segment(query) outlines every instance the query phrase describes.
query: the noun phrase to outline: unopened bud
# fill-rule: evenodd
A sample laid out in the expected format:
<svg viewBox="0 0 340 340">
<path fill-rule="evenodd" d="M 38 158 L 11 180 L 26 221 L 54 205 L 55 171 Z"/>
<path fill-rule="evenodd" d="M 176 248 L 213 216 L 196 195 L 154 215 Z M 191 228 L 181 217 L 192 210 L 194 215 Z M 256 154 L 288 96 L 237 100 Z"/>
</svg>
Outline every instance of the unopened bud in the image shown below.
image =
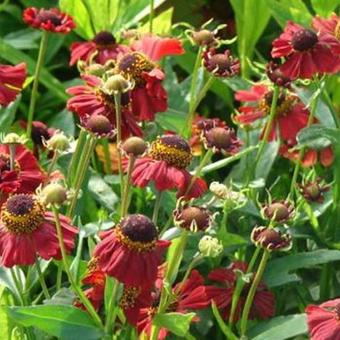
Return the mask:
<svg viewBox="0 0 340 340">
<path fill-rule="evenodd" d="M 41 198 L 46 205 L 60 205 L 64 203 L 67 199 L 67 190 L 61 185 L 57 183 L 51 183 L 46 186 L 42 189 L 40 194 Z"/>
<path fill-rule="evenodd" d="M 219 240 L 218 239 L 208 235 L 206 235 L 202 237 L 202 238 L 199 242 L 198 247 L 201 254 L 205 257 L 215 257 L 219 256 L 222 252 L 223 250 L 223 246 Z"/>
<path fill-rule="evenodd" d="M 128 138 L 122 145 L 122 148 L 127 154 L 131 154 L 135 156 L 136 157 L 141 155 L 144 154 L 147 148 L 147 144 L 146 143 L 142 138 L 136 137 L 134 137 L 136 136 Z"/>
<path fill-rule="evenodd" d="M 70 147 L 70 141 L 68 137 L 62 132 L 57 132 L 47 141 L 45 142 L 45 146 L 49 149 L 55 151 L 57 151 L 61 153 L 67 151 Z"/>
<path fill-rule="evenodd" d="M 121 75 L 120 74 L 116 74 L 114 75 L 109 77 L 103 86 L 103 91 L 109 94 L 113 94 L 118 92 L 123 93 L 129 90 L 131 86 L 130 87 L 130 82 Z"/>
</svg>

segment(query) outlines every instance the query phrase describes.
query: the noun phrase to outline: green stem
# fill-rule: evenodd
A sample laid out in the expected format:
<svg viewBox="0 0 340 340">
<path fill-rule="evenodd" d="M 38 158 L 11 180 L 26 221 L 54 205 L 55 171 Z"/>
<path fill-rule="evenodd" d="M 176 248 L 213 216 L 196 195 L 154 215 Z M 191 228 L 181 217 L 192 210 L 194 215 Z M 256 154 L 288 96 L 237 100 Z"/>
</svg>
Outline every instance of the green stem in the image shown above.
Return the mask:
<svg viewBox="0 0 340 340">
<path fill-rule="evenodd" d="M 110 302 L 109 301 L 108 313 L 106 319 L 105 327 L 105 331 L 107 334 L 111 334 L 113 329 L 117 313 L 115 313 L 116 309 L 116 302 L 117 296 L 119 289 L 119 285 L 120 285 L 118 280 L 115 280 Z"/>
<path fill-rule="evenodd" d="M 124 192 L 122 198 L 121 213 L 121 217 L 127 216 L 126 215 L 128 211 L 129 201 L 129 192 L 131 181 L 132 172 L 134 167 L 135 161 L 135 156 L 131 154 L 129 157 L 127 172 L 127 177 L 125 183 L 125 187 Z"/>
<path fill-rule="evenodd" d="M 158 191 L 156 195 L 156 199 L 155 201 L 153 213 L 152 220 L 155 225 L 157 225 L 157 223 L 160 207 L 162 196 L 162 192 L 160 191 Z"/>
<path fill-rule="evenodd" d="M 102 143 L 104 154 L 104 165 L 105 173 L 110 174 L 112 173 L 112 166 L 110 152 L 109 148 L 109 144 L 108 139 L 104 139 L 103 138 Z"/>
<path fill-rule="evenodd" d="M 58 261 L 57 271 L 56 286 L 56 291 L 59 291 L 61 289 L 62 279 L 62 272 L 63 274 L 62 266 L 62 262 L 60 261 Z"/>
<path fill-rule="evenodd" d="M 302 147 L 299 152 L 298 158 L 296 161 L 291 183 L 290 187 L 290 191 L 288 197 L 288 198 L 292 198 L 294 193 L 298 175 L 300 168 L 305 152 L 306 148 Z M 306 127 L 310 127 L 312 125 L 317 106 L 319 95 L 314 98 L 314 99 L 311 104 L 311 108 L 310 113 Z"/>
<path fill-rule="evenodd" d="M 43 31 L 42 34 L 39 51 L 38 58 L 35 70 L 33 85 L 31 95 L 29 108 L 28 115 L 27 128 L 26 133 L 28 138 L 31 138 L 32 126 L 33 119 L 35 108 L 38 92 L 38 87 L 40 75 L 43 66 L 45 54 L 46 53 L 48 37 L 48 31 Z"/>
<path fill-rule="evenodd" d="M 48 177 L 50 176 L 54 168 L 58 158 L 58 151 L 54 151 L 54 153 L 50 164 L 48 169 L 47 176 Z"/>
<path fill-rule="evenodd" d="M 181 291 L 182 288 L 189 276 L 192 270 L 196 265 L 199 262 L 203 259 L 203 256 L 201 255 L 197 255 L 199 256 L 194 257 L 192 261 L 190 263 L 184 275 L 182 280 L 176 291 L 178 292 Z"/>
<path fill-rule="evenodd" d="M 15 272 L 15 268 L 10 268 L 10 271 L 12 278 L 13 281 L 18 294 L 21 305 L 24 306 L 25 304 L 25 300 L 23 296 L 21 286 L 19 281 L 17 277 Z"/>
<path fill-rule="evenodd" d="M 234 293 L 232 299 L 232 304 L 229 319 L 229 324 L 232 325 L 234 321 L 234 318 L 240 296 L 245 285 L 245 281 L 238 279 Z M 249 263 L 246 274 L 247 274 L 251 273 L 253 269 L 261 249 L 257 247 L 254 252 L 252 257 Z"/>
<path fill-rule="evenodd" d="M 40 264 L 38 259 L 36 259 L 35 266 L 36 264 L 36 269 L 38 274 L 39 280 L 42 288 L 43 294 L 44 292 L 45 299 L 51 299 L 51 297 L 48 290 L 44 277 L 44 276 L 41 270 Z"/>
<path fill-rule="evenodd" d="M 241 330 L 241 336 L 245 336 L 247 329 L 248 319 L 251 307 L 252 307 L 253 302 L 256 291 L 260 283 L 270 255 L 269 251 L 265 249 L 260 263 L 249 291 L 246 300 L 242 314 L 240 326 Z"/>
<path fill-rule="evenodd" d="M 75 151 L 72 156 L 69 166 L 68 180 L 67 181 L 70 186 L 74 186 L 74 173 L 76 169 L 76 164 L 78 163 L 80 155 L 81 155 L 83 150 L 83 145 L 87 135 L 85 130 L 81 128 L 78 138 Z"/>
<path fill-rule="evenodd" d="M 154 0 L 150 0 L 150 6 L 149 23 L 149 32 L 152 33 L 153 31 L 153 27 L 154 11 Z"/>
<path fill-rule="evenodd" d="M 273 91 L 273 96 L 271 104 L 270 112 L 267 124 L 266 125 L 265 131 L 258 151 L 256 156 L 254 168 L 254 173 L 256 170 L 256 166 L 262 155 L 264 148 L 268 141 L 269 136 L 272 129 L 273 123 L 275 117 L 277 104 L 279 93 L 279 88 L 276 84 Z"/>
<path fill-rule="evenodd" d="M 324 100 L 325 99 L 330 110 L 334 121 L 337 128 L 339 128 L 340 126 L 340 119 L 338 114 L 334 109 L 332 101 L 329 95 L 329 94 L 325 88 L 323 91 Z"/>
<path fill-rule="evenodd" d="M 59 216 L 59 212 L 57 208 L 53 205 L 52 209 L 54 216 L 55 223 L 58 239 L 62 257 L 63 266 L 73 290 L 76 292 L 80 300 L 85 307 L 89 314 L 93 319 L 97 326 L 103 329 L 103 325 L 101 320 L 90 301 L 87 298 L 83 292 L 79 287 L 75 281 L 72 274 L 68 263 L 66 250 L 65 247 L 61 225 Z"/>
<path fill-rule="evenodd" d="M 115 92 L 114 95 L 115 106 L 116 120 L 117 135 L 116 137 L 117 149 L 118 167 L 120 179 L 120 187 L 121 191 L 120 195 L 122 196 L 123 195 L 124 185 L 124 177 L 122 163 L 122 158 L 121 153 L 119 148 L 122 138 L 122 133 L 121 112 L 121 93 L 119 92 Z"/>
<path fill-rule="evenodd" d="M 81 186 L 84 180 L 86 173 L 91 157 L 91 156 L 96 144 L 96 139 L 93 135 L 88 135 L 83 151 L 80 158 L 75 180 L 74 194 L 73 196 L 70 204 L 67 211 L 67 216 L 71 217 L 73 214 L 76 207 L 76 204 L 78 200 L 78 196 L 81 188 Z"/>
<path fill-rule="evenodd" d="M 210 160 L 213 154 L 213 153 L 212 149 L 208 149 L 204 156 L 199 165 L 196 169 L 194 175 L 193 175 L 187 188 L 184 196 L 188 195 L 193 185 L 196 180 L 200 175 L 202 170 L 205 166 Z"/>
</svg>

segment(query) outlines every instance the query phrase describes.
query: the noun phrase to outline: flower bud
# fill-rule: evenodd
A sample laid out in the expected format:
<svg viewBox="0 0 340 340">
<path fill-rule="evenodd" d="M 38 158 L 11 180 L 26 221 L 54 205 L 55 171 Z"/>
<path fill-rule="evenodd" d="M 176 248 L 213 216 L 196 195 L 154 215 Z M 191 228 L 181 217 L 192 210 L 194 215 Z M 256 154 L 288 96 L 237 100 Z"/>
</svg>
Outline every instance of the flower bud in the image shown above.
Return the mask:
<svg viewBox="0 0 340 340">
<path fill-rule="evenodd" d="M 294 208 L 293 207 L 288 201 L 275 201 L 270 204 L 266 205 L 263 210 L 264 216 L 269 219 L 273 219 L 275 222 L 279 222 L 280 223 L 288 221 L 292 216 Z"/>
<path fill-rule="evenodd" d="M 177 208 L 174 212 L 174 217 L 175 223 L 180 227 L 192 231 L 203 231 L 210 227 L 212 222 L 212 218 L 209 210 L 202 207 L 185 205 Z"/>
<path fill-rule="evenodd" d="M 111 123 L 108 118 L 103 115 L 92 115 L 94 116 L 90 116 L 85 125 L 85 128 L 99 137 L 106 137 L 113 134 L 113 127 Z"/>
<path fill-rule="evenodd" d="M 195 43 L 200 46 L 205 45 L 211 45 L 215 41 L 214 37 L 214 33 L 208 30 L 204 29 L 201 30 L 196 32 L 192 32 L 192 38 Z"/>
<path fill-rule="evenodd" d="M 205 257 L 215 257 L 219 256 L 222 252 L 223 250 L 223 246 L 219 240 L 218 239 L 208 235 L 204 235 L 199 242 L 198 247 L 201 254 Z"/>
<path fill-rule="evenodd" d="M 104 66 L 100 64 L 95 63 L 85 67 L 85 69 L 84 69 L 86 74 L 93 75 L 98 77 L 102 77 L 106 70 Z"/>
<path fill-rule="evenodd" d="M 57 151 L 61 153 L 67 151 L 70 147 L 70 141 L 69 139 L 64 133 L 59 131 L 60 132 L 56 132 L 48 141 L 45 141 L 45 146 L 49 149 L 55 151 Z"/>
<path fill-rule="evenodd" d="M 228 199 L 229 197 L 230 191 L 227 187 L 227 186 L 223 184 L 216 181 L 215 181 L 211 183 L 209 187 L 210 191 L 218 198 L 223 199 Z"/>
<path fill-rule="evenodd" d="M 147 144 L 142 138 L 133 136 L 133 137 L 128 138 L 127 140 L 123 142 L 122 147 L 123 151 L 127 153 L 127 154 L 131 154 L 135 156 L 135 157 L 140 156 L 145 153 L 145 152 L 147 148 Z"/>
<path fill-rule="evenodd" d="M 60 205 L 64 203 L 67 199 L 67 190 L 61 185 L 57 183 L 53 183 L 46 185 L 41 191 L 40 196 L 43 202 L 47 205 Z"/>
<path fill-rule="evenodd" d="M 123 93 L 129 90 L 131 86 L 130 82 L 121 75 L 120 74 L 116 74 L 114 75 L 109 77 L 103 86 L 103 91 L 108 94 L 113 94 L 118 92 Z"/>
<path fill-rule="evenodd" d="M 14 133 L 9 133 L 2 138 L 2 143 L 5 144 L 25 144 L 27 140 L 24 136 L 19 136 L 18 134 Z"/>
</svg>

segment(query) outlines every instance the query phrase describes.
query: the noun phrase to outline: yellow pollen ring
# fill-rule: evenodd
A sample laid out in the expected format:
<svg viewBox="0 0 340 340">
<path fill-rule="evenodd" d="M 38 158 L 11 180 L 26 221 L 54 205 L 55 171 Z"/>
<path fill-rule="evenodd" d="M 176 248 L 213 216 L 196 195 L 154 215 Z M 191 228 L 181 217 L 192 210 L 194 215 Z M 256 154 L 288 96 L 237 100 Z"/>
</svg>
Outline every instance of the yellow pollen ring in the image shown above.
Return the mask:
<svg viewBox="0 0 340 340">
<path fill-rule="evenodd" d="M 6 209 L 5 203 L 2 208 L 1 217 L 1 221 L 10 233 L 19 234 L 29 234 L 36 230 L 39 226 L 43 220 L 45 211 L 43 204 L 38 200 L 34 198 L 33 206 L 27 214 L 21 215 L 17 215 L 13 214 Z"/>
<path fill-rule="evenodd" d="M 115 235 L 118 241 L 120 242 L 130 249 L 140 252 L 145 252 L 152 251 L 156 246 L 156 240 L 154 240 L 150 242 L 145 242 L 134 241 L 130 240 L 127 236 L 125 236 L 120 226 L 115 227 Z"/>
<path fill-rule="evenodd" d="M 292 96 L 288 96 L 280 105 L 277 105 L 276 110 L 276 115 L 284 115 L 291 110 L 294 103 L 296 99 Z M 260 110 L 264 111 L 267 115 L 270 112 L 271 106 L 267 104 L 265 98 L 260 101 L 258 106 Z"/>
<path fill-rule="evenodd" d="M 119 305 L 123 309 L 133 308 L 135 306 L 136 300 L 141 291 L 141 288 L 139 287 L 129 287 L 124 289 Z"/>
<path fill-rule="evenodd" d="M 152 143 L 149 151 L 149 155 L 156 160 L 162 160 L 170 165 L 180 169 L 185 168 L 191 163 L 192 157 L 191 152 L 179 149 L 174 146 L 170 146 L 165 144 L 159 139 Z"/>
</svg>

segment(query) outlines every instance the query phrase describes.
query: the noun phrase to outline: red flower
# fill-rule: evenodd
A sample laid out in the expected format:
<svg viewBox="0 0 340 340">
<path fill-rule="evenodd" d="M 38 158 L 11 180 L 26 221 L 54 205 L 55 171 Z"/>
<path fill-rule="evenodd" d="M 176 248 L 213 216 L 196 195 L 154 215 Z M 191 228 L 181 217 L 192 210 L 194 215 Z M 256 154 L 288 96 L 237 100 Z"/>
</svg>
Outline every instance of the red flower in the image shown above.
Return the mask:
<svg viewBox="0 0 340 340">
<path fill-rule="evenodd" d="M 59 246 L 53 214 L 46 211 L 43 205 L 34 195 L 24 194 L 14 194 L 3 204 L 1 212 L 0 231 L 0 249 L 1 265 L 8 267 L 12 267 L 15 265 L 31 265 L 35 263 L 37 255 L 46 260 L 53 258 L 59 260 L 61 259 L 61 252 Z M 74 248 L 74 240 L 78 230 L 72 226 L 70 219 L 64 216 L 60 216 L 61 225 L 63 233 L 63 237 L 66 250 L 69 252 Z"/>
<path fill-rule="evenodd" d="M 306 307 L 307 319 L 311 340 L 340 340 L 340 299 L 330 300 L 318 306 L 316 305 L 310 305 Z"/>
<path fill-rule="evenodd" d="M 155 62 L 167 55 L 176 55 L 184 53 L 180 40 L 172 38 L 161 38 L 154 36 L 146 35 L 141 40 L 134 42 L 132 46 L 133 52 L 122 55 L 118 60 L 116 68 L 117 72 L 121 73 L 126 79 L 132 79 L 135 83 L 135 88 L 131 91 L 132 111 L 138 116 L 140 120 L 154 120 L 156 113 L 166 111 L 167 107 L 167 94 L 161 83 L 164 78 L 164 74 Z"/>
<path fill-rule="evenodd" d="M 200 197 L 207 189 L 206 183 L 202 179 L 197 178 L 187 193 L 192 177 L 189 172 L 185 169 L 190 163 L 192 158 L 191 150 L 187 142 L 177 135 L 165 135 L 152 142 L 148 155 L 137 159 L 134 168 L 132 175 L 133 184 L 140 187 L 145 187 L 150 181 L 154 181 L 157 190 L 162 191 L 174 189 L 178 189 L 177 197 L 185 196 L 192 197 Z"/>
<path fill-rule="evenodd" d="M 269 140 L 273 140 L 279 137 L 284 141 L 295 142 L 297 133 L 307 125 L 309 112 L 301 101 L 295 96 L 281 92 L 278 98 L 276 112 L 271 131 L 269 136 Z M 252 103 L 254 105 L 246 105 L 239 108 L 240 114 L 234 117 L 235 122 L 246 125 L 250 124 L 255 121 L 268 115 L 270 111 L 273 95 L 273 93 L 267 86 L 258 84 L 251 87 L 250 90 L 241 90 L 236 92 L 235 99 L 242 102 Z M 279 132 L 279 136 L 277 136 L 277 129 Z"/>
<path fill-rule="evenodd" d="M 301 164 L 304 167 L 308 168 L 316 165 L 318 161 L 325 167 L 329 167 L 333 162 L 334 158 L 333 151 L 331 145 L 319 151 L 311 149 L 307 149 L 304 154 Z M 289 143 L 287 144 L 282 144 L 280 147 L 279 153 L 284 157 L 294 161 L 298 160 L 299 151 L 292 149 L 294 146 L 294 144 L 290 145 Z"/>
<path fill-rule="evenodd" d="M 31 193 L 42 183 L 44 176 L 40 167 L 32 153 L 22 145 L 16 146 L 15 155 L 14 169 L 10 170 L 10 164 L 9 147 L 5 145 L 0 145 L 0 205 L 5 201 L 9 193 Z"/>
<path fill-rule="evenodd" d="M 61 12 L 56 8 L 47 9 L 31 7 L 24 10 L 23 15 L 23 19 L 26 24 L 35 28 L 56 33 L 61 33 L 66 34 L 72 31 L 76 27 L 72 17 L 66 14 Z"/>
<path fill-rule="evenodd" d="M 331 13 L 333 14 L 327 19 L 322 18 L 319 16 L 314 17 L 312 21 L 312 27 L 317 31 L 321 31 L 322 33 L 326 33 L 331 35 L 340 40 L 340 32 L 339 25 L 340 19 L 335 13 Z"/>
<path fill-rule="evenodd" d="M 98 258 L 93 257 L 88 263 L 86 276 L 82 280 L 82 284 L 92 286 L 83 292 L 92 304 L 96 311 L 99 311 L 102 306 L 104 299 L 104 295 L 106 279 L 105 274 L 101 270 L 98 265 Z M 86 311 L 86 307 L 85 307 L 78 298 L 74 303 L 76 307 Z"/>
<path fill-rule="evenodd" d="M 86 123 L 89 116 L 98 115 L 103 115 L 107 117 L 113 126 L 116 126 L 116 122 L 114 101 L 114 97 L 106 93 L 102 88 L 103 84 L 101 79 L 95 76 L 86 75 L 82 77 L 86 84 L 72 87 L 67 90 L 68 93 L 74 96 L 67 101 L 67 108 L 71 111 L 77 113 L 82 124 Z M 135 118 L 131 112 L 129 101 L 127 95 L 122 95 L 122 134 L 124 139 L 131 135 L 142 136 L 142 131 L 136 122 Z"/>
<path fill-rule="evenodd" d="M 128 53 L 130 50 L 130 48 L 124 45 L 117 44 L 117 43 L 114 37 L 111 33 L 106 31 L 102 31 L 97 34 L 91 41 L 83 42 L 76 42 L 72 44 L 70 48 L 71 52 L 71 58 L 69 64 L 72 66 L 79 60 L 85 61 L 87 63 L 93 60 L 95 62 L 101 64 L 105 64 L 106 61 L 111 60 L 116 60 L 119 54 Z"/>
<path fill-rule="evenodd" d="M 219 268 L 212 271 L 208 276 L 209 279 L 221 284 L 221 286 L 206 286 L 206 292 L 209 298 L 213 300 L 221 311 L 225 319 L 229 318 L 233 294 L 236 286 L 237 278 L 235 270 L 239 270 L 245 273 L 247 269 L 247 264 L 243 262 L 233 262 L 229 268 Z M 250 312 L 249 318 L 252 319 L 258 318 L 265 319 L 272 317 L 275 311 L 275 303 L 274 296 L 267 288 L 265 284 L 261 282 L 257 289 Z M 239 320 L 242 312 L 250 285 L 248 283 L 243 289 L 237 305 L 235 316 L 235 321 Z"/>
<path fill-rule="evenodd" d="M 210 305 L 210 299 L 206 293 L 206 288 L 204 285 L 204 280 L 197 270 L 193 270 L 190 274 L 189 278 L 183 283 L 178 283 L 172 290 L 174 298 L 168 307 L 166 312 L 175 312 L 185 314 L 192 310 L 198 310 L 206 308 Z M 156 314 L 159 303 L 159 297 L 161 286 L 160 286 L 158 291 L 153 294 L 153 302 L 148 308 L 144 308 L 140 310 L 137 327 L 139 333 L 145 332 L 150 337 L 153 316 Z M 158 340 L 163 340 L 167 336 L 168 330 L 162 327 L 158 336 Z M 195 317 L 192 321 L 199 321 L 199 318 Z"/>
<path fill-rule="evenodd" d="M 103 240 L 95 247 L 94 256 L 98 258 L 99 267 L 105 273 L 113 277 L 128 286 L 147 287 L 152 285 L 157 275 L 157 268 L 161 261 L 163 250 L 171 244 L 167 241 L 158 240 L 157 229 L 151 220 L 145 216 L 136 214 L 137 215 L 131 215 L 125 218 L 112 230 L 108 231 L 103 234 Z"/>
<path fill-rule="evenodd" d="M 4 65 L 0 64 L 0 106 L 6 106 L 10 103 L 15 100 L 16 97 L 21 90 L 24 82 L 26 78 L 26 63 L 21 63 L 14 66 L 8 65 Z"/>
<path fill-rule="evenodd" d="M 316 32 L 289 21 L 280 37 L 273 41 L 273 48 L 271 54 L 273 58 L 277 58 L 286 57 L 285 61 L 281 68 L 282 73 L 286 76 L 292 79 L 301 78 L 310 78 L 319 73 L 335 73 L 339 68 L 339 58 L 334 58 L 335 55 L 339 56 L 340 50 L 340 43 L 337 38 L 323 31 Z"/>
</svg>

